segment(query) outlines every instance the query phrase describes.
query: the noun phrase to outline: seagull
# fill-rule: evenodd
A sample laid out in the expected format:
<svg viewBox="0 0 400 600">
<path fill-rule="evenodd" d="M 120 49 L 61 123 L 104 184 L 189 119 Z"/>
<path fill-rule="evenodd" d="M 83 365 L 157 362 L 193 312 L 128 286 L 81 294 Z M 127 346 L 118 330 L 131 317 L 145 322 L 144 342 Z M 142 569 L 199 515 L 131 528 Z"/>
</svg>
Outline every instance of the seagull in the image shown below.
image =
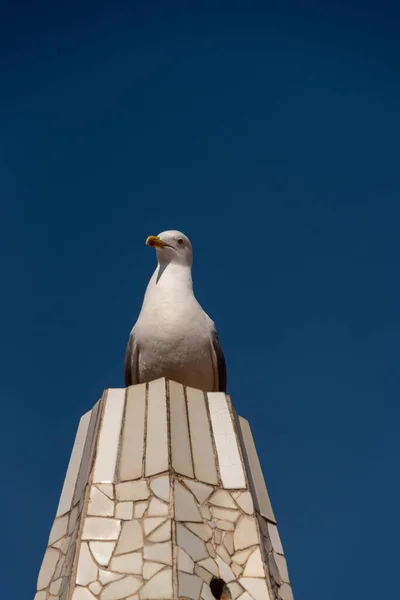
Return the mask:
<svg viewBox="0 0 400 600">
<path fill-rule="evenodd" d="M 215 324 L 205 312 L 194 296 L 191 269 L 193 260 L 192 245 L 187 236 L 177 230 L 170 230 L 147 238 L 146 244 L 156 249 L 158 263 L 147 287 L 141 311 L 129 337 L 124 364 L 125 387 L 165 377 L 190 387 L 208 391 L 226 391 L 226 367 L 224 355 L 216 331 Z"/>
</svg>

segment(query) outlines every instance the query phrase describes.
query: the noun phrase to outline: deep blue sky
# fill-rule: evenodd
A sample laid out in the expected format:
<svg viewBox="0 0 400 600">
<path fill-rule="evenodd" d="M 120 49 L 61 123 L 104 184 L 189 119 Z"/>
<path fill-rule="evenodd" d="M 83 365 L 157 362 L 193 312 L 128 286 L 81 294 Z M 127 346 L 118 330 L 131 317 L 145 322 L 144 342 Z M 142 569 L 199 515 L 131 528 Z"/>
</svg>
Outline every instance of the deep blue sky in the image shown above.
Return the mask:
<svg viewBox="0 0 400 600">
<path fill-rule="evenodd" d="M 0 36 L 1 374 L 2 544 L 2 598 L 21 600 L 31 598 L 80 415 L 92 406 L 106 387 L 122 387 L 122 364 L 128 335 L 140 308 L 145 287 L 155 265 L 154 253 L 143 244 L 146 236 L 171 228 L 182 229 L 192 240 L 195 251 L 194 282 L 198 298 L 216 323 L 228 362 L 229 390 L 237 410 L 251 422 L 287 556 L 296 599 L 318 600 L 395 598 L 399 593 L 395 578 L 399 562 L 399 444 L 400 341 L 399 224 L 400 79 L 399 4 L 382 1 L 182 2 L 13 2 L 1 2 Z"/>
</svg>

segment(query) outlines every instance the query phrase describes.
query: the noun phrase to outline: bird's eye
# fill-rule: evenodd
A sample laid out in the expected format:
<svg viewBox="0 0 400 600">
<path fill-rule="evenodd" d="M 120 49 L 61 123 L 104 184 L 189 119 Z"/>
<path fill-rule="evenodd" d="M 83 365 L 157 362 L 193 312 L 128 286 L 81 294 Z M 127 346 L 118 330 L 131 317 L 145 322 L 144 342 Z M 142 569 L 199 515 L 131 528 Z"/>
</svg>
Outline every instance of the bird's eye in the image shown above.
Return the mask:
<svg viewBox="0 0 400 600">
<path fill-rule="evenodd" d="M 178 241 L 178 244 L 182 245 L 184 242 L 183 238 L 178 238 L 177 243 Z"/>
</svg>

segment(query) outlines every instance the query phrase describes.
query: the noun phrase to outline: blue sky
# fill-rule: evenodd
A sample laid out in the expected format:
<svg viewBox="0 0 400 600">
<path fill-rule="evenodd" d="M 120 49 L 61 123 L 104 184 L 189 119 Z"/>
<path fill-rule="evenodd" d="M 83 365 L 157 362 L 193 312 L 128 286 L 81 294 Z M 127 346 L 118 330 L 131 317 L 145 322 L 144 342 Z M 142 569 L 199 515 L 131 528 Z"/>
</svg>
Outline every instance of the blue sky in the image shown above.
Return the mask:
<svg viewBox="0 0 400 600">
<path fill-rule="evenodd" d="M 251 423 L 289 563 L 296 600 L 372 599 L 397 596 L 395 577 L 399 560 L 399 401 L 400 383 L 399 242 L 400 58 L 398 2 L 200 2 L 78 2 L 36 2 L 3 2 L 0 29 L 0 220 L 2 412 L 0 437 L 3 485 L 0 501 L 4 539 L 2 596 L 9 600 L 31 598 L 80 415 L 92 406 L 105 388 L 123 386 L 122 367 L 127 337 L 141 307 L 144 290 L 155 265 L 154 253 L 143 244 L 146 236 L 171 228 L 183 230 L 192 240 L 195 252 L 194 279 L 197 297 L 215 321 L 227 359 L 229 390 L 237 410 Z"/>
</svg>

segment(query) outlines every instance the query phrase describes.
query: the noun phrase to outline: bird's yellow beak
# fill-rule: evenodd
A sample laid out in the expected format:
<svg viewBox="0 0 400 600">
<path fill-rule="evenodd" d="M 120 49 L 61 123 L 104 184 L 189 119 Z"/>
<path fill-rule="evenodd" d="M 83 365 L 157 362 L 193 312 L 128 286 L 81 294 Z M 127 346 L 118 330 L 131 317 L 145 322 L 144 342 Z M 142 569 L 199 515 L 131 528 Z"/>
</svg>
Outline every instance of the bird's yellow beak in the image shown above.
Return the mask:
<svg viewBox="0 0 400 600">
<path fill-rule="evenodd" d="M 163 248 L 169 245 L 160 238 L 161 237 L 155 236 L 149 236 L 146 240 L 146 245 L 151 246 L 149 247 Z"/>
</svg>

